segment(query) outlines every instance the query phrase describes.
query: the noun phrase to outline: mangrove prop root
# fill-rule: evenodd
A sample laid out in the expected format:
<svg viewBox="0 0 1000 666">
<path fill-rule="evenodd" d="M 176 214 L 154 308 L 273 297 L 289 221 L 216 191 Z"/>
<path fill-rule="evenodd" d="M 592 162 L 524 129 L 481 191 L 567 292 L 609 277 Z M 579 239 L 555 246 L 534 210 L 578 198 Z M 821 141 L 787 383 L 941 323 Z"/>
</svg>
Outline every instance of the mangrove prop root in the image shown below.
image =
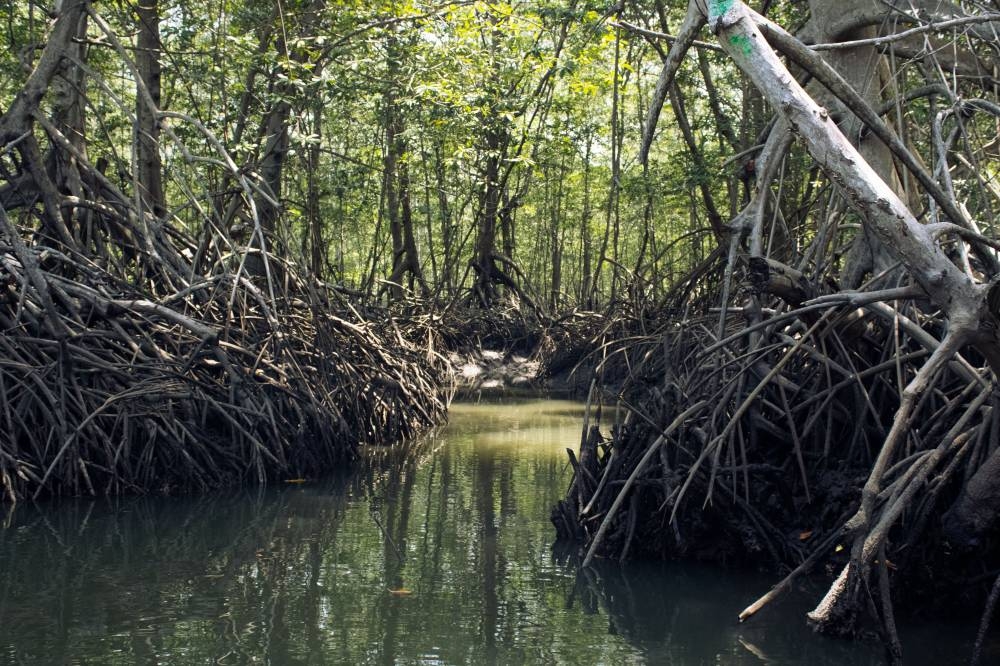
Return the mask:
<svg viewBox="0 0 1000 666">
<path fill-rule="evenodd" d="M 987 370 L 978 370 L 960 357 L 935 316 L 906 310 L 915 319 L 914 334 L 895 328 L 886 311 L 902 307 L 911 291 L 895 290 L 884 294 L 894 299 L 894 306 L 868 299 L 860 292 L 852 298 L 819 300 L 827 306 L 787 317 L 778 307 L 753 326 L 756 335 L 737 333 L 743 313 L 736 309 L 727 315 L 726 345 L 717 344 L 715 314 L 708 308 L 682 322 L 665 323 L 654 334 L 632 335 L 610 346 L 606 370 L 626 375 L 618 397 L 628 417 L 609 423 L 590 417 L 589 428 L 601 428 L 600 456 L 584 482 L 573 481 L 573 496 L 560 503 L 553 514 L 559 536 L 580 541 L 584 565 L 626 551 L 635 556 L 675 557 L 684 555 L 757 561 L 793 570 L 775 588 L 739 613 L 747 621 L 807 572 L 836 566 L 841 572 L 811 616 L 832 631 L 853 632 L 868 611 L 878 612 L 877 623 L 898 652 L 891 603 L 901 594 L 894 586 L 902 574 L 894 563 L 904 561 L 911 567 L 938 551 L 942 542 L 918 537 L 920 532 L 938 534 L 941 518 L 982 465 L 992 465 L 996 434 L 993 424 L 993 390 Z M 857 520 L 866 479 L 875 474 L 879 483 L 869 485 L 867 521 Z M 876 604 L 865 605 L 857 586 L 872 573 L 869 588 L 878 596 Z M 897 416 L 907 421 L 892 447 L 882 448 Z M 852 543 L 861 538 L 863 556 L 854 564 L 846 560 Z M 882 350 L 898 337 L 899 353 L 888 362 Z M 992 442 L 972 461 L 973 444 L 985 436 Z M 905 387 L 914 397 L 900 415 Z M 938 359 L 928 365 L 928 345 Z M 913 395 L 913 381 L 926 383 Z"/>
<path fill-rule="evenodd" d="M 53 81 L 79 65 L 69 53 L 84 16 L 99 28 L 127 68 L 136 72 L 130 53 L 89 2 L 69 2 L 59 8 L 32 72 L 8 109 L 0 113 L 0 146 L 5 146 L 0 206 L 0 497 L 7 501 L 51 495 L 91 495 L 154 491 L 181 492 L 243 482 L 315 476 L 356 456 L 360 447 L 406 440 L 442 419 L 451 392 L 445 385 L 447 366 L 426 323 L 408 321 L 378 304 L 346 301 L 344 288 L 322 282 L 304 270 L 278 242 L 284 218 L 262 222 L 257 203 L 280 206 L 197 118 L 160 108 L 137 74 L 137 95 L 186 166 L 170 174 L 179 193 L 170 208 L 193 213 L 155 213 L 108 177 L 99 157 L 96 167 L 43 102 Z M 206 205 L 198 181 L 234 185 Z M 197 154 L 176 126 L 186 124 L 209 154 Z M 138 187 L 140 176 L 120 162 L 118 182 Z M 232 228 L 236 218 L 252 223 L 250 238 Z M 117 99 L 99 76 L 88 71 L 88 81 Z M 49 162 L 69 166 L 49 170 Z"/>
</svg>

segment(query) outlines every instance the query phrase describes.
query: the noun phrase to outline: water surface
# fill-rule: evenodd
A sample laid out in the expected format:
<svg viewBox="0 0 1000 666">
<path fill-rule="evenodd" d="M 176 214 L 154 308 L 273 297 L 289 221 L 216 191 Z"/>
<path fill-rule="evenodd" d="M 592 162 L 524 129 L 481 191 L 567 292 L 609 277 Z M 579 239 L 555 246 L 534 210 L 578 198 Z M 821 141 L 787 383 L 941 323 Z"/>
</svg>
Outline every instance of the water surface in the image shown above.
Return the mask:
<svg viewBox="0 0 1000 666">
<path fill-rule="evenodd" d="M 881 648 L 814 637 L 802 617 L 813 597 L 793 593 L 744 626 L 735 622 L 736 613 L 776 581 L 773 575 L 728 572 L 703 566 L 604 562 L 582 574 L 552 555 L 549 513 L 569 481 L 565 449 L 579 443 L 581 405 L 567 402 L 535 400 L 497 405 L 454 405 L 451 423 L 420 443 L 417 455 L 389 454 L 365 473 L 262 489 L 191 498 L 139 498 L 99 501 L 65 501 L 0 511 L 0 663 L 39 664 L 630 664 L 881 664 Z M 967 659 L 974 629 L 967 624 L 922 626 L 904 626 L 908 663 L 950 663 Z"/>
</svg>

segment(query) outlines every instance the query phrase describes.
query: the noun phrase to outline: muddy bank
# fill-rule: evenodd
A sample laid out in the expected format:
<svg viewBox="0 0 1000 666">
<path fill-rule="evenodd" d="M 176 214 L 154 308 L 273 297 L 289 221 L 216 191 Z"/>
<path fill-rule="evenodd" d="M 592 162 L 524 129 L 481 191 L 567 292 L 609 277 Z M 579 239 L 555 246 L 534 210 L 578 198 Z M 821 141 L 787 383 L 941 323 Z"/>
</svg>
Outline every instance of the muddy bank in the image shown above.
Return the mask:
<svg viewBox="0 0 1000 666">
<path fill-rule="evenodd" d="M 558 375 L 549 375 L 544 372 L 543 361 L 535 357 L 495 350 L 477 350 L 470 352 L 451 352 L 446 355 L 450 365 L 449 374 L 455 388 L 457 399 L 473 399 L 506 396 L 529 396 L 542 395 L 571 399 L 580 399 L 586 396 L 588 383 L 581 379 L 586 374 L 566 372 Z"/>
</svg>

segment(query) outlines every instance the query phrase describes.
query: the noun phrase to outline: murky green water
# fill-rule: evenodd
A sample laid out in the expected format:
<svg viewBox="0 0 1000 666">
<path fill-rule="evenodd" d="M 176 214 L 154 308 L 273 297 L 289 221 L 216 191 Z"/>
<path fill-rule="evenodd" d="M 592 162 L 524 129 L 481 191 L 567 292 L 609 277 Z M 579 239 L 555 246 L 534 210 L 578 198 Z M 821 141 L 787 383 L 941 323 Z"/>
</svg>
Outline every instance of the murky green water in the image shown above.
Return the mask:
<svg viewBox="0 0 1000 666">
<path fill-rule="evenodd" d="M 774 577 L 684 565 L 604 563 L 583 575 L 552 558 L 549 510 L 568 484 L 565 449 L 579 440 L 581 406 L 559 401 L 534 401 L 515 404 L 453 407 L 451 424 L 422 444 L 419 456 L 392 456 L 366 475 L 198 498 L 147 498 L 16 507 L 0 525 L 0 663 L 49 664 L 418 664 L 760 664 L 880 664 L 881 650 L 812 636 L 802 620 L 808 598 L 790 596 L 742 627 L 734 621 L 736 612 L 774 583 Z M 908 663 L 946 664 L 967 660 L 973 631 L 965 624 L 954 627 L 905 627 Z"/>
</svg>

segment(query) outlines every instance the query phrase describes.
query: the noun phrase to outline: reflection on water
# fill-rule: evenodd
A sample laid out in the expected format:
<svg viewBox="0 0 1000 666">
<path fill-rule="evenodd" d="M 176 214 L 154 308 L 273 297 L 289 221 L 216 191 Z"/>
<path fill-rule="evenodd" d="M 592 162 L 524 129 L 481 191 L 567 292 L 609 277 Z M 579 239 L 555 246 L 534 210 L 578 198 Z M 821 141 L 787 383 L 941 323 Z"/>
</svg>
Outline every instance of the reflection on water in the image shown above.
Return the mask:
<svg viewBox="0 0 1000 666">
<path fill-rule="evenodd" d="M 688 566 L 602 564 L 582 575 L 553 559 L 548 513 L 568 484 L 565 449 L 578 443 L 580 406 L 565 402 L 533 401 L 506 405 L 455 405 L 450 424 L 422 443 L 419 456 L 388 455 L 363 474 L 264 490 L 182 499 L 147 498 L 16 507 L 0 527 L 0 663 L 49 664 L 239 664 L 668 663 L 673 664 L 880 663 L 880 649 L 820 639 L 809 634 L 795 599 L 780 603 L 744 627 L 732 621 L 736 611 L 773 583 L 773 577 L 727 573 Z M 952 638 L 938 655 L 969 654 Z M 959 638 L 971 640 L 967 626 Z"/>
</svg>

